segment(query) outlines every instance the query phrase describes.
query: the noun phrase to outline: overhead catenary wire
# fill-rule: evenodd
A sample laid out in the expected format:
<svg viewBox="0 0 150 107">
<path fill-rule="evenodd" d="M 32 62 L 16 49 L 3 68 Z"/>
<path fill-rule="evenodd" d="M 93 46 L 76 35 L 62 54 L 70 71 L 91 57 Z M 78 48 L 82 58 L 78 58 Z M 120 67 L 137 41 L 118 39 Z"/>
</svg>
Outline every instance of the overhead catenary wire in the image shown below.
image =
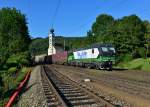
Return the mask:
<svg viewBox="0 0 150 107">
<path fill-rule="evenodd" d="M 54 27 L 56 17 L 61 3 L 61 0 L 58 0 L 58 4 L 57 5 L 54 13 L 52 17 L 51 29 L 52 28 Z"/>
</svg>

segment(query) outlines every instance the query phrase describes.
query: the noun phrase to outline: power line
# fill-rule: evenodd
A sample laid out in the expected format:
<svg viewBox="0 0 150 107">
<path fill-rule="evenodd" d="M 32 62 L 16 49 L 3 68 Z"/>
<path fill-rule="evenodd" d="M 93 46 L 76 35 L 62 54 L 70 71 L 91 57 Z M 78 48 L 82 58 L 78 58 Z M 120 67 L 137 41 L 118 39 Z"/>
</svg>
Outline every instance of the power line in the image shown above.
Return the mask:
<svg viewBox="0 0 150 107">
<path fill-rule="evenodd" d="M 56 9 L 52 18 L 52 21 L 51 28 L 53 28 L 57 14 L 61 3 L 61 0 L 59 0 L 57 5 Z"/>
</svg>

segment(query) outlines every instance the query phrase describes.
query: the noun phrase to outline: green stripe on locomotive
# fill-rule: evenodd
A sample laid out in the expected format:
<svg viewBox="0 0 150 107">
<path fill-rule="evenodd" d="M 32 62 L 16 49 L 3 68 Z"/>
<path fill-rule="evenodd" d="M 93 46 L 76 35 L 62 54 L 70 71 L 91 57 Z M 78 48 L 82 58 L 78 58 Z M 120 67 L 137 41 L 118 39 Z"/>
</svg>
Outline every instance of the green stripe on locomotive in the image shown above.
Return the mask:
<svg viewBox="0 0 150 107">
<path fill-rule="evenodd" d="M 103 62 L 110 61 L 115 62 L 115 56 L 106 56 L 98 55 L 98 57 L 96 58 L 90 58 L 78 59 L 74 59 L 74 55 L 72 54 L 71 53 L 68 57 L 68 62 L 74 61 L 81 62 L 89 63 L 90 62 Z"/>
</svg>

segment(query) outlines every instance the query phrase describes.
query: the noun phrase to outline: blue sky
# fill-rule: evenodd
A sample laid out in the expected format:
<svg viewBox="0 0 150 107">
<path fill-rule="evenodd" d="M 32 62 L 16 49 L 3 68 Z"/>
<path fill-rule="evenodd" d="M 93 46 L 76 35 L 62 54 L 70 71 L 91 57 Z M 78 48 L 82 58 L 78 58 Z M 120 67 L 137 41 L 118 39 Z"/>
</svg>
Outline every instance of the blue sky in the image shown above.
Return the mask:
<svg viewBox="0 0 150 107">
<path fill-rule="evenodd" d="M 91 28 L 92 23 L 94 22 L 96 17 L 100 14 L 105 13 L 109 14 L 116 18 L 120 18 L 127 15 L 135 14 L 139 16 L 143 20 L 150 20 L 150 8 L 149 3 L 150 5 L 150 0 L 61 0 L 60 6 L 55 19 L 54 24 L 55 33 L 56 35 L 67 36 L 74 36 L 72 37 L 79 36 L 85 36 L 87 31 Z M 21 10 L 22 13 L 26 14 L 29 30 L 31 36 L 35 38 L 36 37 L 47 37 L 49 32 L 49 30 L 52 24 L 52 18 L 55 12 L 55 10 L 59 1 L 60 0 L 0 0 L 0 8 L 5 7 L 15 7 L 20 10 Z"/>
</svg>

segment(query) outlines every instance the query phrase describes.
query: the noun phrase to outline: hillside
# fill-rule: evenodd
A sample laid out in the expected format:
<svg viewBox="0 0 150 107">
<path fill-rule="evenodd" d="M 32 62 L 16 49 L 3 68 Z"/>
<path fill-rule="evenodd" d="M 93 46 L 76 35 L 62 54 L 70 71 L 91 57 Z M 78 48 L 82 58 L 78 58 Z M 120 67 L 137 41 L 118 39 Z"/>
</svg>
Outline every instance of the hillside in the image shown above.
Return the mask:
<svg viewBox="0 0 150 107">
<path fill-rule="evenodd" d="M 55 42 L 56 46 L 58 44 L 64 46 L 65 43 L 65 48 L 67 51 L 78 48 L 83 47 L 85 46 L 85 42 L 84 44 L 86 38 L 84 37 L 68 37 L 56 36 L 55 38 Z M 48 37 L 44 38 L 36 38 L 32 39 L 32 41 L 30 45 L 29 49 L 32 55 L 47 54 L 48 44 Z"/>
</svg>

